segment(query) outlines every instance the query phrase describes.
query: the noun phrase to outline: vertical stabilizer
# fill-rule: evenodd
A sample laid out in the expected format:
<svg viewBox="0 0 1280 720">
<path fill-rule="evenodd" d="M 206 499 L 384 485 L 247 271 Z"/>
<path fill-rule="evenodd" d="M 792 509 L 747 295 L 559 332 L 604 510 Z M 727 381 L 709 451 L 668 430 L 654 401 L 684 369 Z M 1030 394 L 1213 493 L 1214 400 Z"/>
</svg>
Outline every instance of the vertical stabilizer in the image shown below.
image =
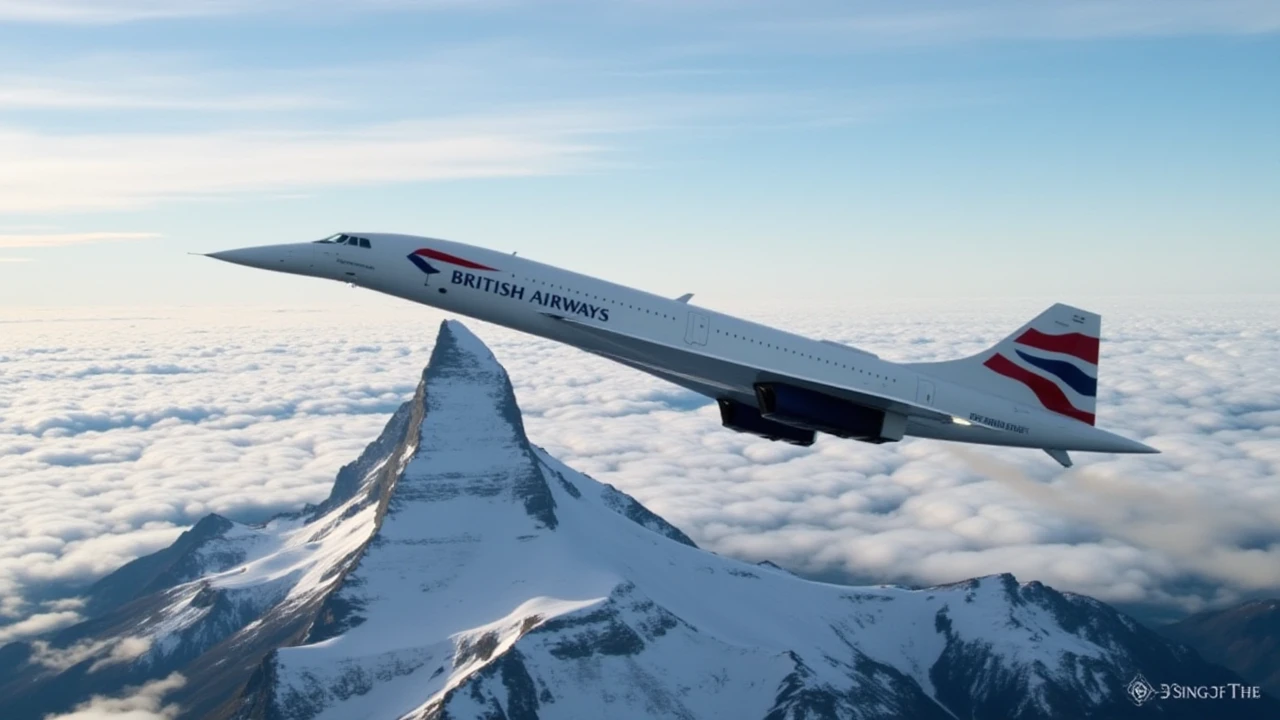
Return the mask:
<svg viewBox="0 0 1280 720">
<path fill-rule="evenodd" d="M 922 372 L 1034 407 L 1041 407 L 1092 425 L 1095 421 L 1101 319 L 1100 315 L 1062 304 L 1055 304 L 991 348 L 968 358 L 945 362 L 912 364 L 914 368 Z"/>
</svg>

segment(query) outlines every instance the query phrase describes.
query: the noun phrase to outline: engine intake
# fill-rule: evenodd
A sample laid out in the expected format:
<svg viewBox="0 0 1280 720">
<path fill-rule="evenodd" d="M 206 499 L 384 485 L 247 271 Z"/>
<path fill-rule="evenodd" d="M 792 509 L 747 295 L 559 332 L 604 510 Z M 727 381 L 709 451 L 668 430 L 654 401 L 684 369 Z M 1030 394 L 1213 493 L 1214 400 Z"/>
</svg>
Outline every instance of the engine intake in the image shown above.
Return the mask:
<svg viewBox="0 0 1280 720">
<path fill-rule="evenodd" d="M 808 429 L 804 429 L 765 419 L 755 407 L 726 399 L 718 400 L 723 425 L 735 431 L 751 434 L 774 441 L 781 441 L 802 446 L 812 445 L 815 440 L 815 431 Z"/>
<path fill-rule="evenodd" d="M 795 427 L 878 444 L 899 440 L 904 436 L 906 417 L 902 414 L 867 407 L 815 391 L 779 383 L 760 383 L 755 386 L 760 415 L 763 419 Z"/>
</svg>

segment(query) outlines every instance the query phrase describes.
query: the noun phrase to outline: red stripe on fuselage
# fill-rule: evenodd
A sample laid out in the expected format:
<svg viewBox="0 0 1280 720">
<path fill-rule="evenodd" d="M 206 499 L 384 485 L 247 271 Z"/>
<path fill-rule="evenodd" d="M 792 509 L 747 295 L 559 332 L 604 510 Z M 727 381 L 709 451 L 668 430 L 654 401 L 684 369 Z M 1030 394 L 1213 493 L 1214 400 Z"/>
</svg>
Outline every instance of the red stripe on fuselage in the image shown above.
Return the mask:
<svg viewBox="0 0 1280 720">
<path fill-rule="evenodd" d="M 1045 408 L 1054 412 L 1094 425 L 1095 415 L 1075 408 L 1063 391 L 1051 381 L 1017 365 L 1003 355 L 996 354 L 984 362 L 984 366 L 999 374 L 1020 382 L 1030 388 Z"/>
<path fill-rule="evenodd" d="M 1097 365 L 1099 358 L 1099 339 L 1087 336 L 1080 333 L 1072 333 L 1057 335 L 1046 334 L 1033 328 L 1026 331 L 1014 341 L 1018 343 L 1042 350 L 1070 355 L 1090 363 Z"/>
<path fill-rule="evenodd" d="M 489 271 L 494 271 L 497 269 L 483 265 L 455 256 L 435 250 L 427 248 L 415 250 L 414 254 L 471 269 Z"/>
</svg>

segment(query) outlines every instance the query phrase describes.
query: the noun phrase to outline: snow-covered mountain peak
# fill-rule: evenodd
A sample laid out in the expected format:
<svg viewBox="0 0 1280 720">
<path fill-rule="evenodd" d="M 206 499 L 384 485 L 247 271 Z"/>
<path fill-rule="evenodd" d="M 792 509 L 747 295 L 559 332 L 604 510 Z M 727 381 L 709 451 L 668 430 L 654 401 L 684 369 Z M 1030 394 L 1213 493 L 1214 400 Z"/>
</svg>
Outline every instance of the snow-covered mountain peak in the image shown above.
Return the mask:
<svg viewBox="0 0 1280 720">
<path fill-rule="evenodd" d="M 0 649 L 0 702 L 7 720 L 64 712 L 80 700 L 181 672 L 188 680 L 169 700 L 183 707 L 183 717 L 306 720 L 352 718 L 575 720 L 582 718 L 980 718 L 1113 717 L 1135 709 L 1123 692 L 1136 671 L 1160 682 L 1229 682 L 1239 679 L 1162 640 L 1100 602 L 998 574 L 934 588 L 852 587 L 806 581 L 766 562 L 755 566 L 698 549 L 686 535 L 624 493 L 574 470 L 528 442 L 509 376 L 481 341 L 458 322 L 444 322 L 417 389 L 358 458 L 340 470 L 327 500 L 254 527 L 209 515 L 166 549 L 128 564 L 100 582 L 101 608 L 93 619 L 51 636 L 43 647 L 17 643 Z M 1225 717 L 1280 717 L 1277 705 L 1259 702 Z M 1188 703 L 1160 707 L 1166 718 L 1203 716 L 1204 706 Z"/>
<path fill-rule="evenodd" d="M 556 528 L 555 504 L 542 471 L 526 435 L 510 378 L 485 345 L 460 323 L 446 320 L 441 326 L 431 360 L 423 374 L 421 400 L 425 406 L 416 447 L 397 482 L 388 512 L 393 516 L 412 512 L 415 505 L 468 498 L 449 511 L 449 517 L 463 526 L 475 528 L 499 522 L 531 531 Z M 531 521 L 501 517 L 504 503 L 515 501 Z M 384 524 L 384 532 L 399 532 Z"/>
</svg>

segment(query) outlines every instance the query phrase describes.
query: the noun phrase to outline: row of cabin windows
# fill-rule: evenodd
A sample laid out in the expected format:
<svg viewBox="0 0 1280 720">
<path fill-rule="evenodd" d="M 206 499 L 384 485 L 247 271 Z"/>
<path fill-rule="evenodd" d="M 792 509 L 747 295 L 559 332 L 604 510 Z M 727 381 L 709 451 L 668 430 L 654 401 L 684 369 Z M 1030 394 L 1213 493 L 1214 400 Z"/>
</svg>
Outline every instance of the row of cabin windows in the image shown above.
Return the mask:
<svg viewBox="0 0 1280 720">
<path fill-rule="evenodd" d="M 777 349 L 847 369 L 856 370 L 861 374 L 869 374 L 878 379 L 884 379 L 896 383 L 897 379 L 875 373 L 868 373 L 864 370 L 845 364 L 836 362 L 816 356 L 777 346 Z M 525 279 L 530 282 L 543 285 L 617 305 L 623 307 L 623 303 L 605 297 L 579 291 L 568 287 L 530 278 Z M 716 330 L 716 334 L 721 334 L 771 348 L 776 348 L 770 343 L 762 343 L 742 335 Z M 656 315 L 669 319 L 676 320 L 674 316 L 644 308 L 638 308 L 630 303 L 624 306 L 633 309 L 643 309 L 647 314 Z"/>
<path fill-rule="evenodd" d="M 344 234 L 337 234 L 321 240 L 315 241 L 316 243 L 325 244 L 332 244 L 349 245 L 364 248 L 371 248 L 371 243 L 367 238 L 357 237 Z"/>
<path fill-rule="evenodd" d="M 892 378 L 874 373 L 868 373 L 864 370 L 856 367 L 823 358 L 780 346 L 775 346 L 770 343 L 764 343 L 750 338 L 746 336 L 719 330 L 714 331 L 719 334 L 770 348 L 779 350 L 847 369 L 855 370 L 861 374 L 867 374 L 878 379 L 890 380 L 892 382 L 896 383 L 896 378 Z"/>
<path fill-rule="evenodd" d="M 825 359 L 816 355 L 805 354 L 805 352 L 797 352 L 781 346 L 777 346 L 777 350 L 788 352 L 793 355 L 800 355 L 806 357 L 811 360 L 817 360 L 821 363 L 839 366 L 848 370 L 857 370 L 862 374 L 869 374 L 878 379 L 890 380 L 896 383 L 898 379 L 875 373 L 867 373 L 867 370 L 860 369 L 853 366 L 842 363 L 834 363 L 830 360 Z M 599 295 L 592 295 L 588 292 L 581 292 L 569 287 L 565 287 L 561 284 L 551 283 L 532 278 L 525 278 L 528 282 L 541 284 L 578 295 L 584 295 L 590 299 L 602 301 L 612 305 L 623 306 L 622 302 L 618 302 Z M 723 336 L 730 336 L 739 340 L 744 340 L 757 345 L 763 345 L 766 347 L 774 347 L 773 343 L 757 341 L 745 336 L 735 333 L 729 333 L 721 331 L 716 331 L 717 334 L 723 334 Z M 664 313 L 658 313 L 645 307 L 638 307 L 628 304 L 626 306 L 633 310 L 644 310 L 646 314 L 653 315 L 658 315 L 671 320 L 676 320 L 675 316 Z"/>
<path fill-rule="evenodd" d="M 620 302 L 607 297 L 595 295 L 590 293 L 585 293 L 576 289 L 532 278 L 525 278 L 525 280 L 531 283 L 538 284 L 611 304 L 620 307 L 625 307 L 637 310 L 642 310 L 648 314 L 653 315 L 672 320 L 677 320 L 675 316 L 670 315 L 649 309 L 633 305 Z"/>
</svg>

